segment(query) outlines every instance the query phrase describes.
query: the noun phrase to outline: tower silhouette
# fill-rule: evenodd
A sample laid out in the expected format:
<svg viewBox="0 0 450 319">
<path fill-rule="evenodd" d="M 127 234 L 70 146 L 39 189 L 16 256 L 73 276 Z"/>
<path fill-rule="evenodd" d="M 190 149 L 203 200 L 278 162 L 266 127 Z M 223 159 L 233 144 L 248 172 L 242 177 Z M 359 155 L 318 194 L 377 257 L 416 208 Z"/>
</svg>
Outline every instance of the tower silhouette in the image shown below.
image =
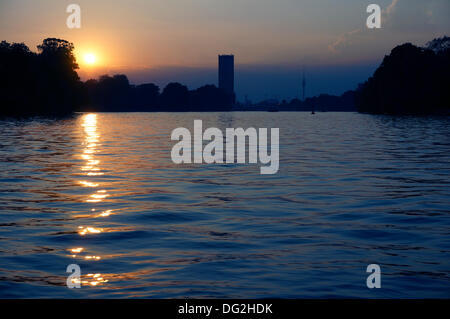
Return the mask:
<svg viewBox="0 0 450 319">
<path fill-rule="evenodd" d="M 303 67 L 302 78 L 302 101 L 306 100 L 305 99 L 306 82 L 305 75 L 305 70 Z"/>
<path fill-rule="evenodd" d="M 234 81 L 234 55 L 218 55 L 218 68 L 219 84 L 219 88 L 224 90 L 231 98 L 231 104 L 235 104 Z"/>
<path fill-rule="evenodd" d="M 220 88 L 226 91 L 227 93 L 232 94 L 234 93 L 234 56 L 232 55 L 219 55 L 219 88 Z"/>
</svg>

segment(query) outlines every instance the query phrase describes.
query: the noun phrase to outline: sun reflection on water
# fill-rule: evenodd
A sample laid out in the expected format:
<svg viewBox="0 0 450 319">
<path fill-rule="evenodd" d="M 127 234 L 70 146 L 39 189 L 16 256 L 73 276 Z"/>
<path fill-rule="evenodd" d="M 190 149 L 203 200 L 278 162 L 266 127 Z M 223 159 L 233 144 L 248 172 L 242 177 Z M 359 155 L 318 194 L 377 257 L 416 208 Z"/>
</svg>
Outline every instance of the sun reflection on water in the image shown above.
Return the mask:
<svg viewBox="0 0 450 319">
<path fill-rule="evenodd" d="M 85 162 L 81 169 L 82 172 L 87 176 L 100 176 L 104 174 L 98 165 L 102 162 L 99 159 L 93 158 L 98 151 L 98 147 L 101 146 L 100 141 L 100 136 L 97 125 L 97 114 L 87 114 L 82 117 L 82 122 L 81 126 L 83 127 L 84 135 L 84 139 L 83 143 L 84 147 L 81 157 Z M 86 202 L 94 203 L 98 203 L 104 200 L 109 195 L 105 189 L 101 189 L 90 195 L 86 200 Z M 90 187 L 95 188 L 101 185 L 97 182 L 86 180 L 82 180 L 77 182 L 85 187 Z"/>
<path fill-rule="evenodd" d="M 79 228 L 78 233 L 82 236 L 86 235 L 87 234 L 98 234 L 103 232 L 103 229 L 99 228 L 92 227 L 88 226 L 89 227 L 79 226 Z"/>
<path fill-rule="evenodd" d="M 81 158 L 86 161 L 85 165 L 80 169 L 83 171 L 88 171 L 87 176 L 93 176 L 104 175 L 97 166 L 100 164 L 100 160 L 94 159 L 94 155 L 97 151 L 97 147 L 99 146 L 99 138 L 100 136 L 97 130 L 97 114 L 86 114 L 83 118 L 82 126 L 84 130 L 85 135 L 84 142 L 84 149 Z"/>
<path fill-rule="evenodd" d="M 104 275 L 103 275 L 99 273 L 93 274 L 91 273 L 83 276 L 79 279 L 75 277 L 70 279 L 73 284 L 81 284 L 85 285 L 96 286 L 100 284 L 108 282 L 110 280 L 104 279 Z"/>
<path fill-rule="evenodd" d="M 84 162 L 80 169 L 85 178 L 76 182 L 80 186 L 92 189 L 93 193 L 89 194 L 84 201 L 93 205 L 98 205 L 103 202 L 110 196 L 104 184 L 98 178 L 104 174 L 100 166 L 101 162 L 96 156 L 101 146 L 100 135 L 98 128 L 98 118 L 97 114 L 86 114 L 81 117 L 81 125 L 84 135 L 82 144 L 83 148 L 80 157 Z M 100 261 L 102 257 L 83 247 L 76 247 L 68 249 L 71 258 L 78 258 L 89 262 Z M 95 274 L 88 274 L 83 276 L 79 283 L 91 286 L 96 286 L 108 282 L 100 273 Z M 110 217 L 113 213 L 113 209 L 99 209 L 95 206 L 90 209 L 90 214 L 84 214 L 76 217 L 85 218 Z M 98 227 L 95 224 L 90 226 L 78 226 L 78 234 L 82 237 L 101 234 L 105 229 Z"/>
<path fill-rule="evenodd" d="M 92 194 L 88 197 L 91 197 L 85 201 L 87 202 L 100 202 L 105 198 L 109 196 L 110 195 L 106 193 L 106 190 L 98 190 L 96 193 Z"/>
<path fill-rule="evenodd" d="M 102 258 L 99 256 L 92 256 L 88 255 L 84 257 L 86 260 L 99 260 Z"/>
<path fill-rule="evenodd" d="M 96 187 L 100 184 L 86 181 L 79 181 L 79 185 L 80 184 L 86 187 Z"/>
<path fill-rule="evenodd" d="M 97 274 L 87 274 L 85 278 L 85 280 L 81 280 L 81 283 L 84 284 L 88 284 L 92 286 L 96 286 L 102 283 L 104 283 L 108 282 L 108 280 L 103 278 L 103 275 L 99 273 L 95 273 Z"/>
<path fill-rule="evenodd" d="M 108 210 L 104 211 L 94 217 L 107 217 L 113 214 L 112 211 L 113 210 Z"/>
</svg>

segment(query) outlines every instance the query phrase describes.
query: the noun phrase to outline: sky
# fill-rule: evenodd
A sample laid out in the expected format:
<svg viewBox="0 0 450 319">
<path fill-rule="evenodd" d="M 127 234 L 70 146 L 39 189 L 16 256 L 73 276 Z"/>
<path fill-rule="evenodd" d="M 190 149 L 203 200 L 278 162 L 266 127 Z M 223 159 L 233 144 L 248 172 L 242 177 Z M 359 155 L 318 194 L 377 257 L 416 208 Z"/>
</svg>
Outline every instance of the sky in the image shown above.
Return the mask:
<svg viewBox="0 0 450 319">
<path fill-rule="evenodd" d="M 235 89 L 238 99 L 243 100 L 245 96 L 254 101 L 270 98 L 287 99 L 301 95 L 300 85 L 301 73 L 304 68 L 307 82 L 306 97 L 322 93 L 340 94 L 368 78 L 394 46 L 407 42 L 422 46 L 434 38 L 450 34 L 450 0 L 226 0 L 124 0 L 120 1 L 92 0 L 0 0 L 0 40 L 11 42 L 24 42 L 32 50 L 47 37 L 58 37 L 74 43 L 76 56 L 80 66 L 79 73 L 83 80 L 105 74 L 125 73 L 133 84 L 152 82 L 163 88 L 170 81 L 178 81 L 193 89 L 205 84 L 217 84 L 217 54 L 235 54 Z M 366 28 L 367 5 L 377 3 L 382 9 L 381 29 Z M 69 29 L 66 24 L 67 16 L 66 7 L 73 2 L 81 7 L 81 29 Z M 89 52 L 97 58 L 91 66 L 83 60 Z"/>
</svg>

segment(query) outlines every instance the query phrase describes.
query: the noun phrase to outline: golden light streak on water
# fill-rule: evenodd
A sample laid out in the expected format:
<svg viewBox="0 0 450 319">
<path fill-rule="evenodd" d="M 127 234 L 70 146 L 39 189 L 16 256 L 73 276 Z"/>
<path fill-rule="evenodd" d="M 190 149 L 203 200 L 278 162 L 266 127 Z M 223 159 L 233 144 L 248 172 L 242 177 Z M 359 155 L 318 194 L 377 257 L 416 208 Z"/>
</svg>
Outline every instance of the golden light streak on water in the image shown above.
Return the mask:
<svg viewBox="0 0 450 319">
<path fill-rule="evenodd" d="M 79 185 L 80 184 L 86 187 L 96 187 L 100 184 L 86 181 L 79 181 Z"/>
<path fill-rule="evenodd" d="M 95 216 L 98 217 L 107 217 L 111 215 L 112 213 L 113 215 L 112 210 L 107 210 L 102 212 L 99 214 Z"/>
<path fill-rule="evenodd" d="M 89 255 L 84 257 L 86 260 L 99 260 L 102 258 L 99 256 L 92 256 Z"/>
<path fill-rule="evenodd" d="M 78 233 L 83 236 L 87 234 L 97 234 L 103 232 L 103 229 L 99 228 L 92 227 L 88 226 L 88 227 L 79 226 L 79 230 Z"/>
</svg>

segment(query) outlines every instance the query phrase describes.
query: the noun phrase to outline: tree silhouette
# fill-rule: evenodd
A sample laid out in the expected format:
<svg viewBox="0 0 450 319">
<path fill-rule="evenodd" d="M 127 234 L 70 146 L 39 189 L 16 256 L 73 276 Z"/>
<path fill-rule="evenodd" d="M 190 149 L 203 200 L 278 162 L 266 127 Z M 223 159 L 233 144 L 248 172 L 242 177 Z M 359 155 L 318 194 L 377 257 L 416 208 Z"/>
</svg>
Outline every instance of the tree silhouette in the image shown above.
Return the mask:
<svg viewBox="0 0 450 319">
<path fill-rule="evenodd" d="M 214 85 L 206 85 L 194 90 L 189 92 L 189 102 L 191 110 L 200 111 L 226 111 L 231 109 L 233 98 L 232 96 L 228 94 L 223 90 L 218 88 Z"/>
<path fill-rule="evenodd" d="M 159 94 L 159 87 L 152 83 L 147 83 L 145 84 L 137 85 L 134 89 L 134 100 L 135 110 L 140 111 L 148 111 L 157 110 Z"/>
<path fill-rule="evenodd" d="M 44 40 L 42 44 L 38 46 L 39 53 L 32 53 L 24 43 L 16 43 L 10 44 L 3 40 L 0 45 L 0 71 L 2 75 L 0 81 L 0 98 L 6 107 L 0 111 L 2 115 L 20 116 L 39 115 L 58 115 L 71 113 L 75 110 L 75 106 L 81 103 L 81 93 L 82 85 L 76 72 L 77 66 L 73 52 L 73 44 L 64 40 L 49 38 Z"/>
<path fill-rule="evenodd" d="M 47 38 L 38 47 L 39 53 L 38 58 L 40 70 L 39 78 L 38 89 L 42 94 L 39 100 L 41 100 L 41 108 L 43 107 L 46 113 L 58 114 L 71 112 L 80 102 L 80 90 L 81 84 L 76 70 L 78 67 L 73 52 L 74 48 L 73 44 L 65 40 L 53 38 Z"/>
<path fill-rule="evenodd" d="M 38 83 L 35 75 L 38 71 L 36 63 L 36 54 L 32 53 L 26 45 L 22 43 L 9 43 L 3 40 L 0 44 L 0 97 L 2 105 L 1 114 L 11 115 L 25 113 L 32 107 L 35 99 L 36 91 L 35 85 Z"/>
<path fill-rule="evenodd" d="M 65 40 L 54 38 L 46 38 L 38 47 L 38 53 L 32 52 L 24 43 L 9 43 L 3 40 L 0 44 L 0 100 L 2 104 L 0 116 L 66 115 L 78 110 L 85 111 L 227 111 L 232 108 L 234 97 L 213 85 L 206 85 L 190 91 L 186 86 L 176 82 L 169 83 L 160 94 L 158 86 L 151 83 L 132 85 L 125 74 L 104 75 L 99 78 L 81 82 L 76 71 L 78 67 L 73 53 L 74 49 L 73 44 Z M 320 110 L 348 111 L 353 109 L 355 103 L 360 112 L 377 113 L 404 114 L 450 113 L 450 86 L 448 74 L 450 74 L 450 37 L 442 37 L 429 42 L 424 49 L 408 43 L 396 47 L 383 61 L 372 77 L 358 87 L 356 91 L 348 91 L 339 97 L 325 94 L 303 100 L 294 99 L 289 102 L 263 101 L 259 105 L 275 106 L 279 109 L 303 111 L 309 111 L 313 106 Z"/>
<path fill-rule="evenodd" d="M 172 82 L 167 85 L 164 89 L 160 97 L 160 103 L 164 111 L 181 111 L 186 110 L 186 106 L 188 105 L 189 97 L 189 92 L 187 87 L 181 84 L 176 82 Z"/>
<path fill-rule="evenodd" d="M 448 76 L 450 69 L 450 57 L 448 45 L 444 45 L 443 40 L 436 39 L 430 42 L 435 50 L 417 47 L 409 43 L 398 46 L 391 51 L 390 55 L 386 56 L 374 75 L 359 87 L 355 96 L 357 108 L 360 112 L 375 113 L 406 114 L 447 113 L 450 109 L 449 89 L 450 85 Z"/>
</svg>

